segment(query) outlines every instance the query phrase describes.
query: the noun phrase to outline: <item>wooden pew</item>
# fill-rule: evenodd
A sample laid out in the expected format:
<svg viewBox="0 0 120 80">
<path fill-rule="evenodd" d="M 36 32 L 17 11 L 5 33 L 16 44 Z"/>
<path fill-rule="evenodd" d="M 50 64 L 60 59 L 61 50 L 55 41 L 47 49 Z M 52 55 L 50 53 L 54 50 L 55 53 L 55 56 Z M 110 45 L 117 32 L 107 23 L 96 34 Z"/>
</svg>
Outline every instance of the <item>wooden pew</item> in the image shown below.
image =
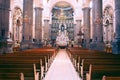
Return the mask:
<svg viewBox="0 0 120 80">
<path fill-rule="evenodd" d="M 77 54 L 77 58 L 73 58 L 73 64 L 74 64 L 76 69 L 77 69 L 78 72 L 79 70 L 80 65 L 81 67 L 82 59 L 120 59 L 120 55 L 110 54 L 100 53 L 102 54 L 98 53 L 84 53 L 86 54 L 82 53 L 78 55 Z"/>
<path fill-rule="evenodd" d="M 72 47 L 67 49 L 70 51 L 79 50 L 89 50 L 87 48 L 79 47 Z"/>
<path fill-rule="evenodd" d="M 74 58 L 74 63 L 76 59 L 76 64 L 81 64 L 83 58 L 84 59 L 106 59 L 104 58 L 111 59 L 119 59 L 120 57 L 120 55 L 110 54 L 100 53 L 102 54 L 98 53 L 85 53 L 87 54 L 82 53 L 82 54 L 76 56 L 79 58 L 75 59 Z"/>
<path fill-rule="evenodd" d="M 49 65 L 50 67 L 50 63 L 48 66 L 48 64 L 50 61 L 51 56 L 53 58 L 54 58 L 53 55 L 56 55 L 55 51 L 57 50 L 54 49 L 33 49 L 29 50 L 23 51 L 12 53 L 7 54 L 3 55 L 0 55 L 0 64 L 4 63 L 8 64 L 8 63 L 16 65 L 14 64 L 35 64 L 37 68 L 37 71 L 40 71 L 40 75 L 41 73 L 40 78 L 44 77 L 43 76 L 45 71 L 47 71 L 48 67 Z"/>
<path fill-rule="evenodd" d="M 115 76 L 117 77 L 113 76 L 103 76 L 102 80 L 120 80 L 120 76 Z"/>
<path fill-rule="evenodd" d="M 52 57 L 53 52 L 45 52 L 47 51 L 43 52 L 39 52 L 36 51 L 32 52 L 18 52 L 14 54 L 15 53 L 11 53 L 3 56 L 0 56 L 0 58 L 5 56 L 8 57 L 6 56 L 11 57 L 9 56 L 13 57 L 18 56 L 16 57 L 21 56 L 42 56 L 46 57 L 47 61 Z"/>
<path fill-rule="evenodd" d="M 94 65 L 90 64 L 89 71 L 86 75 L 86 80 L 102 80 L 102 76 L 104 75 L 109 76 L 120 76 L 119 72 L 120 74 L 120 65 Z"/>
<path fill-rule="evenodd" d="M 109 56 L 114 54 L 110 54 L 103 52 L 97 51 L 85 50 L 87 51 L 83 50 L 82 50 L 75 52 L 71 52 L 71 56 L 72 54 L 73 58 L 76 58 L 76 61 L 79 57 L 80 56 L 88 56 L 89 57 L 91 55 L 109 55 Z M 119 54 L 119 56 L 120 56 L 120 55 Z"/>
<path fill-rule="evenodd" d="M 44 74 L 45 70 L 45 66 L 42 64 L 44 64 L 40 58 L 36 59 L 38 58 L 31 57 L 27 58 L 29 57 L 16 57 L 12 58 L 5 58 L 1 60 L 1 57 L 0 60 L 0 64 L 11 64 L 15 65 L 16 64 L 21 64 L 19 65 L 23 64 L 27 65 L 25 64 L 36 64 L 36 68 L 37 70 L 40 74 L 40 78 L 42 78 L 43 77 L 45 73 Z M 24 67 L 25 67 L 25 66 L 24 65 Z"/>
<path fill-rule="evenodd" d="M 44 55 L 39 54 L 41 55 L 32 53 L 27 53 L 23 54 L 17 53 L 19 55 L 13 54 L 9 54 L 0 56 L 0 63 L 11 63 L 12 64 L 17 63 L 22 64 L 23 63 L 27 63 L 36 64 L 37 70 L 38 71 L 40 71 L 40 78 L 42 78 L 47 70 L 48 70 L 48 58 L 50 57 L 43 54 Z"/>
<path fill-rule="evenodd" d="M 40 53 L 29 53 L 25 52 L 27 53 L 23 52 L 25 53 L 20 52 L 20 53 L 13 54 L 13 53 L 3 56 L 0 56 L 0 58 L 3 57 L 9 57 L 7 58 L 12 57 L 18 57 L 22 56 L 20 57 L 27 56 L 25 57 L 29 56 L 34 57 L 39 57 L 43 59 L 44 58 L 45 59 L 46 58 L 47 63 L 50 59 L 52 61 L 53 58 L 52 53 L 48 53 L 44 52 Z M 31 57 L 31 59 L 32 59 L 32 58 Z"/>
<path fill-rule="evenodd" d="M 80 74 L 83 79 L 84 77 L 84 76 L 89 70 L 89 68 L 90 64 L 101 65 L 120 65 L 120 59 L 110 59 L 104 58 L 106 59 L 82 59 L 81 70 L 81 74 Z"/>
<path fill-rule="evenodd" d="M 58 50 L 55 48 L 39 48 L 37 49 L 33 49 L 25 50 L 25 52 L 35 52 L 33 51 L 40 52 L 46 52 L 44 51 L 49 52 L 53 52 L 55 55 Z"/>
<path fill-rule="evenodd" d="M 75 60 L 77 64 L 79 61 L 79 57 L 81 56 L 85 56 L 98 55 L 107 55 L 105 52 L 101 51 L 91 50 L 87 50 L 81 49 L 79 50 L 74 50 L 70 51 L 71 55 L 73 56 L 70 58 L 74 60 L 72 60 L 74 64 Z"/>
<path fill-rule="evenodd" d="M 24 80 L 24 74 L 22 73 L 0 73 L 0 80 L 9 80 L 7 79 L 12 80 Z"/>
<path fill-rule="evenodd" d="M 0 74 L 3 75 L 7 74 L 5 75 L 10 74 L 23 73 L 24 75 L 24 80 L 29 80 L 27 79 L 33 80 L 37 80 L 38 78 L 37 79 L 38 74 L 36 70 L 36 65 L 34 64 L 3 64 L 1 65 L 0 66 Z M 0 77 L 3 78 L 5 77 Z M 5 78 L 7 78 L 6 76 Z M 11 78 L 13 78 L 12 76 Z M 9 76 L 9 78 L 10 78 L 10 77 Z"/>
<path fill-rule="evenodd" d="M 31 49 L 29 50 L 18 52 L 17 52 L 14 54 L 15 53 L 10 53 L 5 56 L 12 56 L 12 55 L 16 56 L 14 55 L 18 56 L 23 56 L 27 55 L 36 56 L 46 56 L 47 61 L 50 63 L 48 63 L 49 67 L 51 63 L 52 62 L 56 55 L 57 50 L 55 49 L 50 50 L 52 49 L 42 49 L 44 50 L 40 49 L 32 49 L 34 50 Z"/>
</svg>

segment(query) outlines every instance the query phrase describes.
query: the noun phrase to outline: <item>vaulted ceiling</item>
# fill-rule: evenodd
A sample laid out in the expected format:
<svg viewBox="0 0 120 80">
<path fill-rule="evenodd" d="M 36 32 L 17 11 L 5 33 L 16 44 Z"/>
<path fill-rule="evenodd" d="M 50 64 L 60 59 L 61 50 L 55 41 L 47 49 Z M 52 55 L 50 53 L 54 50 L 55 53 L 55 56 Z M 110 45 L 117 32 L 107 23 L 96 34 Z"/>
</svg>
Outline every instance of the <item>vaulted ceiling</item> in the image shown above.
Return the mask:
<svg viewBox="0 0 120 80">
<path fill-rule="evenodd" d="M 56 5 L 56 7 L 66 8 L 71 6 L 70 5 L 70 4 L 66 2 L 62 1 L 60 3 L 59 1 Z"/>
</svg>

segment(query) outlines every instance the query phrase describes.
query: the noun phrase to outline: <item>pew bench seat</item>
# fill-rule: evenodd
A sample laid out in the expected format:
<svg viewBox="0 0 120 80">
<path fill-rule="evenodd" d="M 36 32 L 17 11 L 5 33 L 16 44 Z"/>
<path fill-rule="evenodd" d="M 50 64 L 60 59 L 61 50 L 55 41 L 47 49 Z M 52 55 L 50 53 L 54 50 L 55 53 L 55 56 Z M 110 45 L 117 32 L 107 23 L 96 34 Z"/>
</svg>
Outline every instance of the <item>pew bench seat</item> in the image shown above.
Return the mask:
<svg viewBox="0 0 120 80">
<path fill-rule="evenodd" d="M 104 75 L 102 79 L 103 80 L 120 80 L 120 76 L 106 76 Z"/>
<path fill-rule="evenodd" d="M 103 75 L 110 76 L 120 76 L 120 65 L 94 65 L 90 64 L 89 71 L 86 75 L 86 80 L 102 80 Z"/>
<path fill-rule="evenodd" d="M 80 74 L 83 79 L 84 77 L 89 70 L 89 68 L 90 64 L 101 65 L 120 65 L 120 59 L 108 59 L 104 58 L 106 59 L 82 59 L 81 69 L 81 73 Z"/>
</svg>

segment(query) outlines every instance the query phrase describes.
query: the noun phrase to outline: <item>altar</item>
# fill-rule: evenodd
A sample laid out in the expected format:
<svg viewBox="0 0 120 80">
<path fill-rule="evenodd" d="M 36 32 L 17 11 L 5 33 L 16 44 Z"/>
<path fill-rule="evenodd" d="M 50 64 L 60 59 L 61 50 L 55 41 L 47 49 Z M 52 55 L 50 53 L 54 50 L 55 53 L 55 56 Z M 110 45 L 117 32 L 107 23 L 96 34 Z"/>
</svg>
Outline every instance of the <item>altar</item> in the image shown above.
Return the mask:
<svg viewBox="0 0 120 80">
<path fill-rule="evenodd" d="M 67 47 L 67 46 L 69 43 L 68 32 L 67 34 L 66 26 L 64 24 L 60 24 L 59 29 L 58 35 L 56 39 L 56 43 L 58 47 L 59 46 L 61 48 Z"/>
</svg>

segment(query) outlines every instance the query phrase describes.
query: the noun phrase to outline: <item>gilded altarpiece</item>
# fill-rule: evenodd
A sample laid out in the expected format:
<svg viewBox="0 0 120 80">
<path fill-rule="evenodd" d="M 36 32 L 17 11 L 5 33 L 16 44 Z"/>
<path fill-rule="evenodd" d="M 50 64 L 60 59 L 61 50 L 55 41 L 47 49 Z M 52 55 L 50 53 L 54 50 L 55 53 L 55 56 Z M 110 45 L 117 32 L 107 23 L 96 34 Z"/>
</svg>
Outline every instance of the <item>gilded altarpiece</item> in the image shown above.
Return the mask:
<svg viewBox="0 0 120 80">
<path fill-rule="evenodd" d="M 51 31 L 51 39 L 54 39 L 52 40 L 56 39 L 57 35 L 58 37 L 58 32 L 60 28 L 58 27 L 62 24 L 63 24 L 67 27 L 67 31 L 69 39 L 72 40 L 74 39 L 74 24 L 73 20 L 66 20 L 62 21 L 58 20 L 52 20 Z"/>
<path fill-rule="evenodd" d="M 73 13 L 73 9 L 70 7 L 64 8 L 54 7 L 52 11 L 52 18 L 51 33 L 51 39 L 54 40 L 55 40 L 58 35 L 58 30 L 59 32 L 60 28 L 59 26 L 63 24 L 66 28 L 68 38 L 70 39 L 68 40 L 74 40 L 74 24 Z"/>
</svg>

